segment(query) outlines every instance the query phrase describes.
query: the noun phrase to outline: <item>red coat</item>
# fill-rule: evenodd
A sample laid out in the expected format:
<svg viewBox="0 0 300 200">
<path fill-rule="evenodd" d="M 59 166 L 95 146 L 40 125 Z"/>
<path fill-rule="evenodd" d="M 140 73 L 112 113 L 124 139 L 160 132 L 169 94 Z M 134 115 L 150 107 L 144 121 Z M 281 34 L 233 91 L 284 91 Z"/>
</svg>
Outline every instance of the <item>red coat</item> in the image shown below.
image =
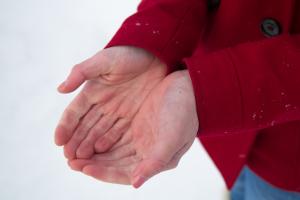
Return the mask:
<svg viewBox="0 0 300 200">
<path fill-rule="evenodd" d="M 143 48 L 151 52 L 167 63 L 170 71 L 187 66 L 193 82 L 200 124 L 198 136 L 223 176 L 228 187 L 232 186 L 242 167 L 246 164 L 258 174 L 272 184 L 285 189 L 300 192 L 300 42 L 300 1 L 294 0 L 223 0 L 219 3 L 215 0 L 143 0 L 139 6 L 138 11 L 127 19 L 107 46 L 126 45 L 131 45 Z"/>
</svg>

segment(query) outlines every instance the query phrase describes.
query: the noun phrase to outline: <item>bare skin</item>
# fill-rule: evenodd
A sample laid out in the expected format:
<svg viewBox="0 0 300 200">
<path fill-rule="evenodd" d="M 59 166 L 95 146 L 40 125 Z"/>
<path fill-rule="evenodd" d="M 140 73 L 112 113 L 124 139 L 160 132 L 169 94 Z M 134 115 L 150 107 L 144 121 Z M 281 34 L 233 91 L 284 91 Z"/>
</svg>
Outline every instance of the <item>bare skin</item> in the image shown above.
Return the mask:
<svg viewBox="0 0 300 200">
<path fill-rule="evenodd" d="M 65 82 L 58 87 L 59 92 L 64 93 L 68 93 L 72 92 L 85 82 L 84 88 L 80 92 L 65 110 L 61 118 L 55 131 L 55 141 L 57 145 L 64 146 L 64 153 L 67 159 L 82 158 L 89 158 L 96 153 L 105 152 L 115 144 L 129 128 L 133 118 L 144 101 L 154 87 L 161 82 L 166 75 L 166 65 L 151 54 L 139 48 L 124 46 L 119 46 L 106 49 L 101 51 L 94 56 L 79 64 L 74 67 Z"/>
<path fill-rule="evenodd" d="M 138 189 L 141 185 L 146 181 L 153 176 L 165 170 L 171 169 L 176 167 L 180 159 L 193 143 L 198 129 L 198 122 L 192 85 L 188 72 L 186 70 L 172 73 L 156 86 L 151 92 L 134 118 L 129 129 L 124 134 L 122 138 L 108 151 L 98 154 L 94 154 L 90 159 L 78 159 L 70 160 L 69 164 L 72 169 L 79 171 L 102 181 L 121 184 L 131 184 Z"/>
</svg>

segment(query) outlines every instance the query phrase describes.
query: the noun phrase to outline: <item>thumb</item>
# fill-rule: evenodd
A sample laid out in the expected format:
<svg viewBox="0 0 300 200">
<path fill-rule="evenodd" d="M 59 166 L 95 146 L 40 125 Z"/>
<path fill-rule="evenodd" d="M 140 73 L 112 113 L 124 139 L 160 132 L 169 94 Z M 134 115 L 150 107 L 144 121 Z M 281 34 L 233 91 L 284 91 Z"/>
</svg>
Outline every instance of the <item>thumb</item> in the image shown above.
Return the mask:
<svg viewBox="0 0 300 200">
<path fill-rule="evenodd" d="M 108 73 L 110 65 L 109 64 L 109 59 L 105 58 L 105 54 L 101 52 L 104 50 L 102 50 L 94 56 L 88 59 L 81 63 L 74 66 L 65 81 L 59 85 L 58 90 L 59 92 L 64 93 L 69 93 L 74 91 L 86 81 Z"/>
</svg>

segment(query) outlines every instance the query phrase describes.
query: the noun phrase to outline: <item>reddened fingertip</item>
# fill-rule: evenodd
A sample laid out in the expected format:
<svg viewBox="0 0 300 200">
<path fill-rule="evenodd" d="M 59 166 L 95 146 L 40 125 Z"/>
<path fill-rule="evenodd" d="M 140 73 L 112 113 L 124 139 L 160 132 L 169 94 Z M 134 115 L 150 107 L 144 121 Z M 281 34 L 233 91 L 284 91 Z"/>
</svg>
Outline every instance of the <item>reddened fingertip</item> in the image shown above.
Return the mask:
<svg viewBox="0 0 300 200">
<path fill-rule="evenodd" d="M 137 189 L 145 183 L 146 179 L 146 178 L 142 176 L 138 176 L 134 178 L 132 182 L 132 186 Z"/>
<path fill-rule="evenodd" d="M 65 86 L 66 85 L 66 81 L 62 82 L 58 87 L 57 90 L 60 92 L 64 92 Z"/>
</svg>

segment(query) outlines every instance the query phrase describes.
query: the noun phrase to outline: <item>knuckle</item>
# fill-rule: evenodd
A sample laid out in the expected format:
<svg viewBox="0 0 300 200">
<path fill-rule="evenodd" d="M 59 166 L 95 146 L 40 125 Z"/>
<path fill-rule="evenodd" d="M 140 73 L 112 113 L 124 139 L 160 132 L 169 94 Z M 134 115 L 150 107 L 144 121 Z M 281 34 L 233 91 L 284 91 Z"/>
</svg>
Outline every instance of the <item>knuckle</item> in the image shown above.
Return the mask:
<svg viewBox="0 0 300 200">
<path fill-rule="evenodd" d="M 178 160 L 176 161 L 175 161 L 172 167 L 172 169 L 177 167 L 179 164 L 179 160 Z"/>
<path fill-rule="evenodd" d="M 176 160 L 168 164 L 165 168 L 165 170 L 169 170 L 174 169 L 178 166 L 179 162 L 179 160 Z"/>
<path fill-rule="evenodd" d="M 162 169 L 166 167 L 167 165 L 167 163 L 163 160 L 157 159 L 153 161 L 153 166 L 155 166 L 155 168 L 160 169 Z"/>
<path fill-rule="evenodd" d="M 168 168 L 168 170 L 174 169 L 178 166 L 178 162 L 171 164 Z"/>
</svg>

